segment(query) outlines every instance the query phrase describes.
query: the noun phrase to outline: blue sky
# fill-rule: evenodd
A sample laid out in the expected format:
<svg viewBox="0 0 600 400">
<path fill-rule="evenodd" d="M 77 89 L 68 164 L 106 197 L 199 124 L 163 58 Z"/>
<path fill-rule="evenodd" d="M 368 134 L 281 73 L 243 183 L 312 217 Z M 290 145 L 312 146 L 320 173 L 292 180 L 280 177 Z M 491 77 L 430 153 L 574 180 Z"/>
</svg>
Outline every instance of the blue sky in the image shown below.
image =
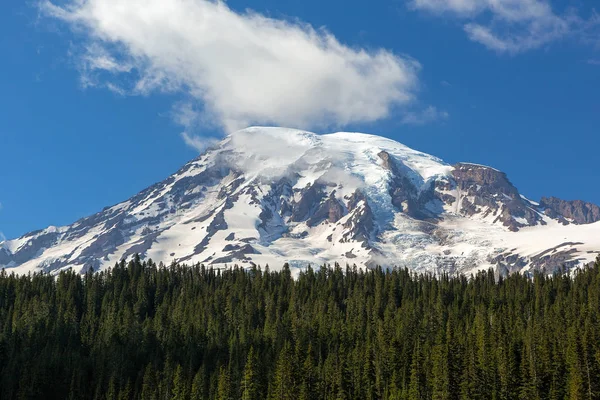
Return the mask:
<svg viewBox="0 0 600 400">
<path fill-rule="evenodd" d="M 597 185 L 600 114 L 600 19 L 589 1 L 497 0 L 405 0 L 343 1 L 287 0 L 228 1 L 227 5 L 191 0 L 125 2 L 117 0 L 34 2 L 4 0 L 0 6 L 0 145 L 0 230 L 8 239 L 50 225 L 63 225 L 127 198 L 151 184 L 165 178 L 198 153 L 198 149 L 232 129 L 251 124 L 278 124 L 320 132 L 355 130 L 383 135 L 450 162 L 467 161 L 490 165 L 505 172 L 522 193 L 533 199 L 548 195 L 600 203 L 600 190 Z"/>
</svg>

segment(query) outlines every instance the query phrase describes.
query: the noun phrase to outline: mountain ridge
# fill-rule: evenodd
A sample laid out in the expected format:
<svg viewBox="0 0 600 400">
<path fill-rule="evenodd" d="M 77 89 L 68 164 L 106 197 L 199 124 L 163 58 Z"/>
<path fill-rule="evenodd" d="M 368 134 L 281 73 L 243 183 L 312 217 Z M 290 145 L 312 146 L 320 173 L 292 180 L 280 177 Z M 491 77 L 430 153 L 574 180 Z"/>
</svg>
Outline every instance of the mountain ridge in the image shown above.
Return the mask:
<svg viewBox="0 0 600 400">
<path fill-rule="evenodd" d="M 227 264 L 280 266 L 287 262 L 294 267 L 336 262 L 365 265 L 404 266 L 420 271 L 469 272 L 492 266 L 502 272 L 541 270 L 551 272 L 563 266 L 575 267 L 594 260 L 600 243 L 599 207 L 590 203 L 545 197 L 538 203 L 525 198 L 502 171 L 489 167 L 466 162 L 450 165 L 438 158 L 409 148 L 390 139 L 368 134 L 341 132 L 322 135 L 285 128 L 252 127 L 233 133 L 164 180 L 143 190 L 129 199 L 63 227 L 51 227 L 0 243 L 0 267 L 19 273 L 34 271 L 53 272 L 72 267 L 81 272 L 106 268 L 137 253 L 157 261 L 198 262 L 218 266 Z"/>
</svg>

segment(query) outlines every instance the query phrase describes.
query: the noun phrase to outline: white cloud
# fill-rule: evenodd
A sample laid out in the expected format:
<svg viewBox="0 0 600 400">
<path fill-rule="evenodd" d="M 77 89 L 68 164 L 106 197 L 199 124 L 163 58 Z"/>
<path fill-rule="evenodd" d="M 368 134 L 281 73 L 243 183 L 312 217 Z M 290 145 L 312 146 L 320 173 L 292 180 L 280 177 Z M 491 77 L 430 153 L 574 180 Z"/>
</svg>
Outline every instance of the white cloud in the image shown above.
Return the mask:
<svg viewBox="0 0 600 400">
<path fill-rule="evenodd" d="M 442 111 L 432 106 L 430 106 L 422 110 L 407 112 L 402 119 L 402 124 L 413 125 L 423 125 L 437 121 L 446 119 L 450 116 L 446 111 Z"/>
<path fill-rule="evenodd" d="M 202 131 L 206 126 L 210 126 L 212 122 L 206 118 L 202 111 L 198 109 L 190 102 L 182 102 L 174 104 L 171 114 L 173 121 L 184 128 L 184 131 L 180 134 L 185 144 L 201 153 L 209 147 L 214 145 L 218 140 L 215 138 L 197 134 L 193 132 Z"/>
<path fill-rule="evenodd" d="M 582 35 L 583 31 L 594 25 L 595 17 L 585 21 L 571 11 L 564 14 L 559 14 L 554 11 L 549 1 L 545 0 L 411 0 L 409 4 L 411 8 L 423 10 L 438 15 L 451 15 L 466 20 L 464 27 L 466 33 L 471 40 L 482 44 L 492 50 L 502 53 L 515 54 L 542 47 L 552 42 L 566 37 L 570 35 Z"/>
<path fill-rule="evenodd" d="M 99 70 L 116 73 L 125 72 L 131 72 L 132 66 L 128 64 L 124 64 L 118 61 L 104 48 L 97 44 L 93 43 L 86 47 L 86 53 L 83 57 L 84 64 L 90 71 Z"/>
<path fill-rule="evenodd" d="M 592 59 L 591 59 L 586 62 L 591 65 L 596 65 L 600 66 L 600 60 Z"/>
<path fill-rule="evenodd" d="M 198 152 L 202 152 L 208 148 L 212 146 L 218 142 L 218 140 L 213 138 L 205 137 L 194 134 L 184 131 L 181 135 L 186 145 L 198 151 Z"/>
<path fill-rule="evenodd" d="M 484 2 L 477 0 L 413 0 L 410 4 L 413 8 L 422 9 L 439 14 L 448 13 L 454 13 L 464 15 L 471 15 L 480 11 L 484 6 Z"/>
<path fill-rule="evenodd" d="M 310 128 L 346 125 L 350 123 L 375 121 L 389 116 L 392 109 L 409 104 L 414 100 L 418 85 L 419 64 L 409 57 L 397 55 L 382 49 L 369 50 L 352 48 L 341 43 L 330 33 L 323 29 L 317 30 L 307 24 L 269 18 L 254 12 L 236 13 L 224 3 L 201 0 L 68 0 L 66 5 L 58 6 L 49 1 L 42 3 L 42 10 L 48 15 L 65 21 L 85 39 L 84 51 L 80 56 L 82 79 L 87 86 L 102 86 L 121 94 L 147 94 L 154 91 L 182 92 L 199 104 L 203 115 L 229 131 L 255 124 L 271 124 Z M 192 136 L 187 133 L 187 142 L 196 147 Z"/>
</svg>

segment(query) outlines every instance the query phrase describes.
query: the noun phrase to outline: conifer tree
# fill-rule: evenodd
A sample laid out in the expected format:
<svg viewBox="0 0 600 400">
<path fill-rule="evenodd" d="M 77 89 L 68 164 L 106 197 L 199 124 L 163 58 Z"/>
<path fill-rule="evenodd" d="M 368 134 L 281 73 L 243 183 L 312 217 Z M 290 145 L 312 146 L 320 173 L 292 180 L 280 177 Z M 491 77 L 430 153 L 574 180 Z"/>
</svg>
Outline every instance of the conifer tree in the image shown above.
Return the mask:
<svg viewBox="0 0 600 400">
<path fill-rule="evenodd" d="M 175 370 L 174 377 L 173 375 L 172 391 L 171 400 L 188 400 L 188 389 L 187 382 L 184 376 L 182 367 L 178 364 Z"/>
<path fill-rule="evenodd" d="M 280 353 L 278 358 L 273 381 L 273 387 L 271 391 L 271 400 L 291 400 L 296 398 L 295 376 L 293 354 L 289 342 L 286 342 Z"/>
<path fill-rule="evenodd" d="M 200 368 L 194 376 L 191 389 L 191 400 L 206 400 L 208 397 L 206 393 L 206 383 L 205 378 L 206 380 L 205 374 L 206 375 L 204 366 Z"/>
<path fill-rule="evenodd" d="M 312 353 L 313 352 L 311 343 L 309 344 L 308 349 L 306 353 L 306 357 L 302 366 L 301 379 L 299 395 L 299 400 L 308 400 L 312 399 L 317 398 L 317 392 L 318 386 L 316 373 Z"/>
<path fill-rule="evenodd" d="M 568 338 L 569 336 L 566 358 L 568 373 L 567 390 L 568 400 L 581 400 L 586 399 L 582 362 L 582 352 L 578 334 L 575 330 L 575 326 L 569 329 Z"/>
<path fill-rule="evenodd" d="M 217 400 L 233 400 L 233 396 L 230 376 L 229 372 L 227 368 L 223 366 L 221 366 L 218 377 L 217 396 Z"/>
<path fill-rule="evenodd" d="M 257 400 L 261 399 L 260 379 L 257 356 L 252 346 L 249 351 L 244 369 L 244 373 L 242 383 L 242 400 Z"/>
<path fill-rule="evenodd" d="M 410 374 L 410 381 L 408 393 L 408 400 L 426 400 L 426 383 L 424 374 L 423 369 L 424 367 L 423 362 L 423 358 L 421 350 L 421 347 L 418 343 L 413 354 L 413 358 L 411 363 Z"/>
<path fill-rule="evenodd" d="M 446 345 L 442 343 L 438 343 L 433 347 L 432 356 L 433 367 L 432 370 L 432 384 L 433 388 L 432 395 L 433 400 L 448 400 L 451 398 L 450 387 L 449 364 L 447 349 Z"/>
<path fill-rule="evenodd" d="M 146 367 L 144 372 L 142 384 L 141 398 L 151 400 L 158 400 L 158 387 L 156 373 L 151 363 L 149 363 Z"/>
</svg>

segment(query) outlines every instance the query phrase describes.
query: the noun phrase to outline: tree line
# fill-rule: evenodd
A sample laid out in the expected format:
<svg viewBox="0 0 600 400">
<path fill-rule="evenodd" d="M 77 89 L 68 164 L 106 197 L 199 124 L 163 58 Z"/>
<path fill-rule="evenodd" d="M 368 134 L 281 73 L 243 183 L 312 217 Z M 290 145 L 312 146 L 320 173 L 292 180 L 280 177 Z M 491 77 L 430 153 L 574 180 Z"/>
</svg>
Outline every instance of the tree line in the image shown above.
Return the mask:
<svg viewBox="0 0 600 400">
<path fill-rule="evenodd" d="M 336 266 L 302 270 L 295 278 L 286 264 L 280 272 L 257 268 L 217 270 L 200 265 L 160 265 L 138 258 L 119 263 L 107 271 L 82 275 L 66 270 L 53 277 L 43 273 L 21 276 L 0 272 L 0 399 L 162 399 L 185 400 L 208 399 L 230 400 L 287 399 L 455 399 L 600 399 L 600 261 L 572 274 L 497 277 L 489 270 L 470 277 L 411 273 L 408 269 L 383 270 Z"/>
</svg>

